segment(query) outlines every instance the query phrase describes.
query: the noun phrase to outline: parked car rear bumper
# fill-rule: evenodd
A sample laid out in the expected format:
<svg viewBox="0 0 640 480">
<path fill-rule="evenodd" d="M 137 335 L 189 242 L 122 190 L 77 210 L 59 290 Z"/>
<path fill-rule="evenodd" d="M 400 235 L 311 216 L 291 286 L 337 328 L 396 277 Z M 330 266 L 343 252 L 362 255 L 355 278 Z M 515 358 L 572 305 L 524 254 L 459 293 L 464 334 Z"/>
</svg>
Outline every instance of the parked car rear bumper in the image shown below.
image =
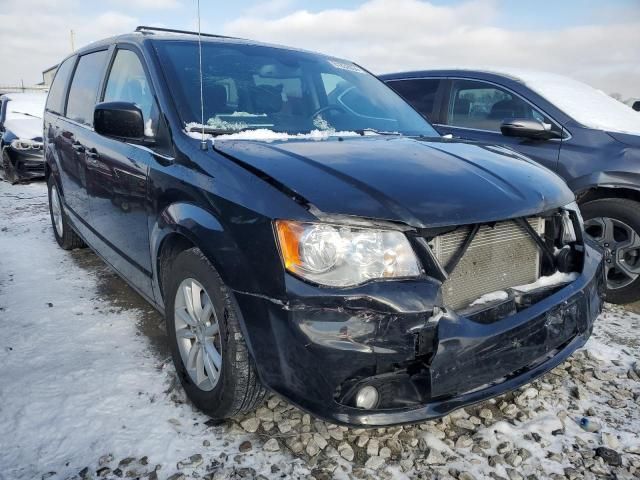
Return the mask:
<svg viewBox="0 0 640 480">
<path fill-rule="evenodd" d="M 583 271 L 576 280 L 527 308 L 493 322 L 480 321 L 443 309 L 436 320 L 433 314 L 439 300 L 438 283 L 427 279 L 421 282 L 382 282 L 367 294 L 350 294 L 333 297 L 331 304 L 325 294 L 295 279 L 287 282 L 291 301 L 287 303 L 236 291 L 236 297 L 243 313 L 245 333 L 261 379 L 266 386 L 313 415 L 344 425 L 375 426 L 411 423 L 442 416 L 457 408 L 482 401 L 520 387 L 555 367 L 586 342 L 602 306 L 601 298 L 604 287 L 602 256 L 598 248 L 587 243 Z M 368 410 L 354 406 L 356 392 L 365 385 L 375 386 L 387 407 Z"/>
</svg>

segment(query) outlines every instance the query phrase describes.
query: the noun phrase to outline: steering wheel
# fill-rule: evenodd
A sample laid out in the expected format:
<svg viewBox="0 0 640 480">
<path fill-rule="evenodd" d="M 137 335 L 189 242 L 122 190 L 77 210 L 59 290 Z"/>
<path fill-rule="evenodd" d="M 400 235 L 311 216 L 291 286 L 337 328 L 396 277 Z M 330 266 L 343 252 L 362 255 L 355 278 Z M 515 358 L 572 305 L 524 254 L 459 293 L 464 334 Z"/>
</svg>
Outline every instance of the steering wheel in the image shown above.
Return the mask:
<svg viewBox="0 0 640 480">
<path fill-rule="evenodd" d="M 319 115 L 325 112 L 333 110 L 342 112 L 343 113 L 347 113 L 346 109 L 343 107 L 339 105 L 326 105 L 328 106 L 321 107 L 311 114 L 310 118 L 313 119 Z"/>
</svg>

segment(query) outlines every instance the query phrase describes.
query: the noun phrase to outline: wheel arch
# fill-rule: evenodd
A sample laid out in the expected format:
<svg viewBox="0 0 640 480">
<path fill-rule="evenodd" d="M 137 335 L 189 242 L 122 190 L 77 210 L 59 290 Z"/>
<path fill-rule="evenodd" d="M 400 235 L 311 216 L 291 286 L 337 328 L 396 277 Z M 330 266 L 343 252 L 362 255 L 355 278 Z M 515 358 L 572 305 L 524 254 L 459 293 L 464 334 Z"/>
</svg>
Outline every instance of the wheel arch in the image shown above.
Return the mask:
<svg viewBox="0 0 640 480">
<path fill-rule="evenodd" d="M 47 144 L 44 154 L 44 158 L 45 180 L 48 180 L 51 175 L 53 175 L 56 182 L 60 191 L 61 195 L 64 200 L 64 193 L 60 175 L 60 171 L 55 156 L 56 155 L 54 149 Z"/>
<path fill-rule="evenodd" d="M 640 173 L 626 172 L 596 172 L 586 177 L 582 177 L 571 182 L 569 185 L 576 194 L 579 203 L 582 204 L 594 200 L 606 198 L 621 198 L 640 202 Z"/>
<path fill-rule="evenodd" d="M 187 249 L 195 247 L 199 248 L 217 270 L 223 281 L 231 290 L 252 288 L 246 284 L 252 281 L 252 276 L 246 260 L 231 235 L 213 213 L 195 204 L 186 202 L 176 202 L 166 207 L 159 216 L 151 231 L 150 242 L 154 273 L 154 294 L 158 303 L 164 306 L 164 293 L 165 277 L 172 260 L 181 252 Z"/>
</svg>

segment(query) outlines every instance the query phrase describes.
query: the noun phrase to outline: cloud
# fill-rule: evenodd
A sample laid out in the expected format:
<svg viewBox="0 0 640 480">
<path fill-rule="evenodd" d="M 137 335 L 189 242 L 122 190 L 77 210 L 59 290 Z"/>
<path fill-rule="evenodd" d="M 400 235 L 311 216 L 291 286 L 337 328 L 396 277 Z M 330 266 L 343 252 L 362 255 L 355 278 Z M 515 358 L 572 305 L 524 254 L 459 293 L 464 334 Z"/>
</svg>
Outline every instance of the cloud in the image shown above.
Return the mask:
<svg viewBox="0 0 640 480">
<path fill-rule="evenodd" d="M 114 4 L 118 6 L 125 6 L 131 9 L 171 9 L 176 8 L 181 6 L 181 0 L 110 0 L 106 3 Z"/>
<path fill-rule="evenodd" d="M 243 11 L 243 15 L 255 17 L 267 17 L 281 13 L 291 7 L 295 1 L 291 0 L 270 0 L 268 1 L 264 1 L 250 7 Z"/>
<path fill-rule="evenodd" d="M 498 25 L 499 5 L 491 0 L 469 1 L 451 6 L 439 6 L 416 0 L 370 0 L 358 7 L 350 9 L 330 9 L 318 12 L 299 10 L 277 19 L 268 19 L 258 15 L 238 19 L 225 24 L 224 31 L 228 34 L 305 48 L 351 59 L 378 73 L 403 70 L 432 68 L 438 66 L 502 66 L 545 70 L 572 76 L 608 92 L 619 92 L 626 96 L 640 96 L 640 18 L 616 15 L 612 6 L 605 23 L 546 30 L 519 31 Z"/>
<path fill-rule="evenodd" d="M 68 0 L 58 1 L 56 9 L 48 8 L 46 4 L 50 2 L 36 0 L 35 5 L 30 4 L 28 14 L 22 2 L 10 0 L 8 4 L 4 5 L 0 14 L 0 56 L 3 60 L 3 65 L 0 69 L 0 86 L 18 85 L 22 79 L 28 85 L 42 81 L 41 71 L 54 65 L 71 53 L 71 29 L 74 33 L 74 43 L 77 48 L 99 39 L 132 30 L 139 23 L 134 17 L 114 11 L 109 11 L 92 15 L 76 13 L 80 10 L 76 1 Z"/>
</svg>

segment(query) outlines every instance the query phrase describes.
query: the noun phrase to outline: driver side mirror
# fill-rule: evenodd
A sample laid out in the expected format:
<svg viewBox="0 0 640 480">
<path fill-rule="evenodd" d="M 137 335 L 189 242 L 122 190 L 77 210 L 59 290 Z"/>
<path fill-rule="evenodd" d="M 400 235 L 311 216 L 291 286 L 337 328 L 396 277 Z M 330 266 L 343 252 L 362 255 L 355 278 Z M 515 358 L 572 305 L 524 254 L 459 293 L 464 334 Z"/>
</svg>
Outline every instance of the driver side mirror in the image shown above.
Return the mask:
<svg viewBox="0 0 640 480">
<path fill-rule="evenodd" d="M 537 120 L 529 119 L 511 119 L 503 121 L 500 128 L 503 135 L 509 137 L 515 137 L 533 139 L 546 140 L 561 137 L 557 132 L 551 130 L 551 124 L 545 124 Z"/>
<path fill-rule="evenodd" d="M 640 111 L 640 101 L 635 101 L 632 107 L 634 111 Z"/>
<path fill-rule="evenodd" d="M 135 104 L 128 102 L 104 102 L 96 105 L 94 111 L 94 129 L 98 134 L 123 140 L 128 140 L 142 142 L 144 139 L 144 120 L 141 110 Z"/>
</svg>

